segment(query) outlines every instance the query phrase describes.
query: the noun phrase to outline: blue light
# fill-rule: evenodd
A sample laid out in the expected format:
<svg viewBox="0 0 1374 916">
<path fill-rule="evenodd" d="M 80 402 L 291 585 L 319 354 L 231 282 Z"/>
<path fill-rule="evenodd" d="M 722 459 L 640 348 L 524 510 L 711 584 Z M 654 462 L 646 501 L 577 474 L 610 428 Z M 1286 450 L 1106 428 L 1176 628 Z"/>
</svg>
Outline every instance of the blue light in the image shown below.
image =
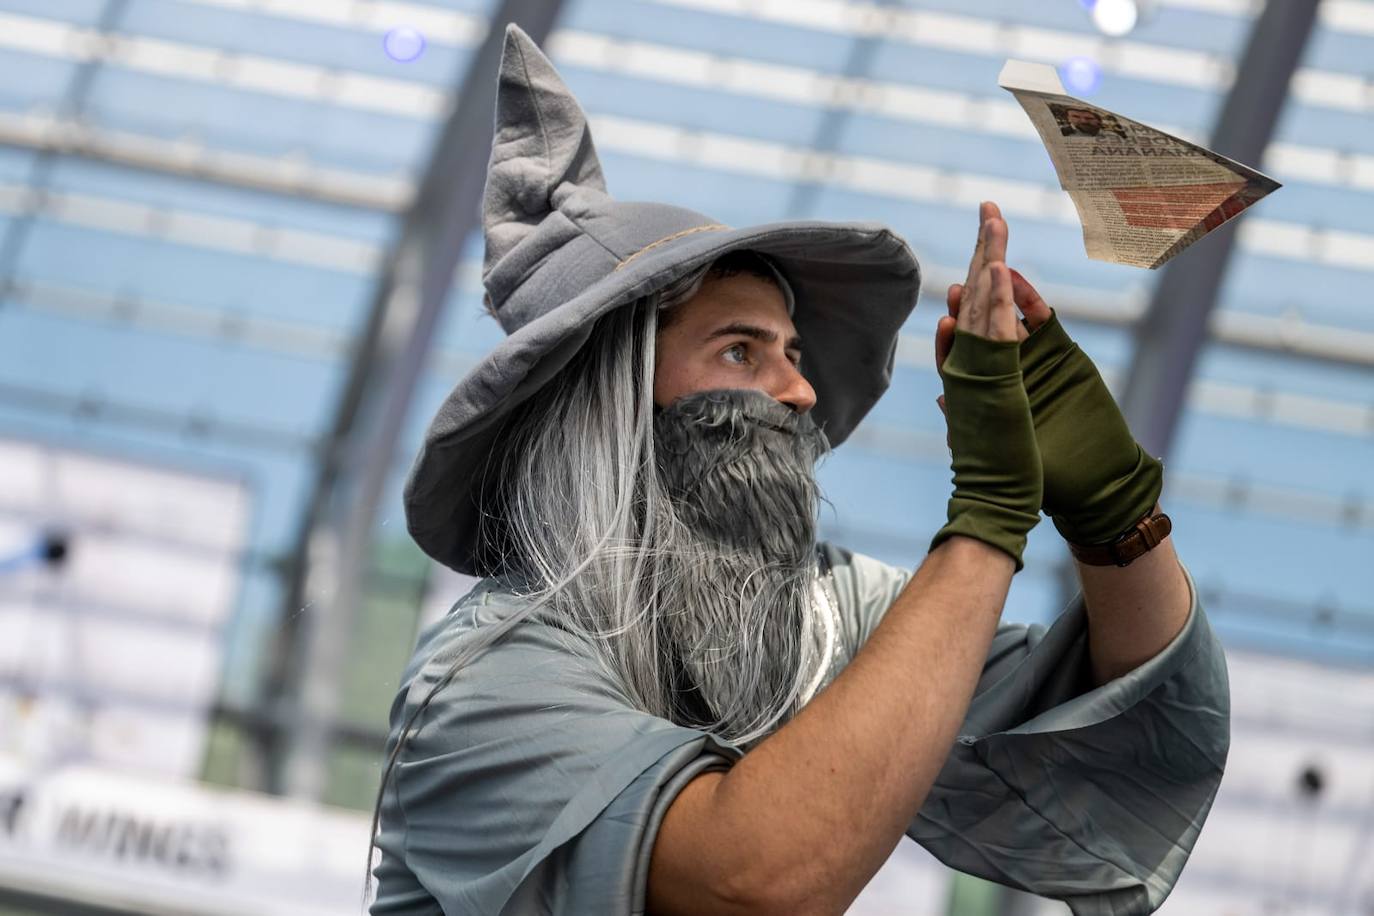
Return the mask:
<svg viewBox="0 0 1374 916">
<path fill-rule="evenodd" d="M 6 574 L 19 571 L 38 564 L 42 557 L 41 546 L 36 544 L 9 555 L 0 556 L 0 574 Z"/>
<path fill-rule="evenodd" d="M 423 54 L 426 44 L 423 34 L 417 29 L 407 26 L 400 26 L 387 31 L 383 43 L 385 53 L 395 61 L 404 63 L 414 61 Z"/>
<path fill-rule="evenodd" d="M 1061 79 L 1069 93 L 1081 96 L 1091 95 L 1098 89 L 1102 78 L 1101 68 L 1093 58 L 1079 56 L 1065 60 L 1058 69 Z"/>
</svg>

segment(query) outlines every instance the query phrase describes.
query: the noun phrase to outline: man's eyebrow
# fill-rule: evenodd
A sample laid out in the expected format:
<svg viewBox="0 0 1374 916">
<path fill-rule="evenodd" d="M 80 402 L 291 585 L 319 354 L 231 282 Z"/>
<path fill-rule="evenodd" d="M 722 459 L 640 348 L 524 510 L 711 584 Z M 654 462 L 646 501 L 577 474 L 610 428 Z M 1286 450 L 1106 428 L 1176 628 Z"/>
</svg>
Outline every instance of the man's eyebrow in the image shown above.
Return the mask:
<svg viewBox="0 0 1374 916">
<path fill-rule="evenodd" d="M 739 335 L 749 337 L 765 343 L 775 343 L 778 339 L 778 335 L 775 331 L 743 322 L 733 322 L 713 330 L 704 339 L 708 341 L 722 337 Z M 786 342 L 786 349 L 802 350 L 802 341 L 799 335 L 794 335 Z"/>
</svg>

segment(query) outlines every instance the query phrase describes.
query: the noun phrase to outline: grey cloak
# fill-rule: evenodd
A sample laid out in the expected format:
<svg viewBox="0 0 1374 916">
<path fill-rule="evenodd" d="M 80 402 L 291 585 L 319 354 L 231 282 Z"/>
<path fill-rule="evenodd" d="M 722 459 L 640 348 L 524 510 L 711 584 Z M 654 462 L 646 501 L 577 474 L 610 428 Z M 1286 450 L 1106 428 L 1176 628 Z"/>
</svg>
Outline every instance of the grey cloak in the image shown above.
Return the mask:
<svg viewBox="0 0 1374 916">
<path fill-rule="evenodd" d="M 535 617 L 520 624 L 441 690 L 418 721 L 383 796 L 374 914 L 643 914 L 648 864 L 658 825 L 679 790 L 702 771 L 727 769 L 742 753 L 710 735 L 637 711 L 577 646 L 578 638 Z M 1085 608 L 1079 595 L 1050 627 L 1002 625 L 995 636 L 974 699 L 944 769 L 906 834 L 953 868 L 1067 902 L 1077 916 L 1124 916 L 1154 911 L 1173 887 L 1203 824 L 1221 779 L 1229 742 L 1229 697 L 1224 657 L 1188 579 L 1193 598 L 1187 625 L 1166 649 L 1133 672 L 1094 689 L 1090 681 Z M 909 572 L 823 544 L 822 555 L 831 568 L 837 635 L 830 678 L 859 650 L 909 577 Z M 519 599 L 500 580 L 488 579 L 423 634 L 392 708 L 391 750 L 402 724 L 444 672 L 464 633 L 504 616 Z"/>
</svg>

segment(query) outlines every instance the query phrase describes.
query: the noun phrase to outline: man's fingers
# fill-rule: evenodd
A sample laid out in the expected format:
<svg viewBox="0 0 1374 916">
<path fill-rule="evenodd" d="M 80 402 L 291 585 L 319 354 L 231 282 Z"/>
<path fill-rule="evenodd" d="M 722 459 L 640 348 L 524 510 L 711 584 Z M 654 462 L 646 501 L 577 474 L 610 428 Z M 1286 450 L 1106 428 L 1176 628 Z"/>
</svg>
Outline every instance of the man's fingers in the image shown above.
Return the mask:
<svg viewBox="0 0 1374 916">
<path fill-rule="evenodd" d="M 990 283 L 990 306 L 988 310 L 986 336 L 993 340 L 1014 341 L 1018 339 L 1017 331 L 1020 326 L 1016 316 L 1011 275 L 1006 263 L 992 262 L 988 268 Z"/>
<path fill-rule="evenodd" d="M 1029 324 L 1029 329 L 1033 331 L 1051 318 L 1051 310 L 1031 284 L 1016 270 L 1010 269 L 1014 300 Z"/>
<path fill-rule="evenodd" d="M 962 284 L 951 284 L 947 291 L 947 307 L 949 316 L 957 318 L 964 288 Z"/>
<path fill-rule="evenodd" d="M 946 297 L 949 314 L 955 319 L 955 327 L 981 336 L 999 340 L 1025 339 L 1029 332 L 1048 318 L 1048 311 L 1030 285 L 1021 278 L 1021 282 L 1043 309 L 1043 314 L 1033 306 L 1034 316 L 1029 316 L 1031 328 L 1023 327 L 1017 319 L 1016 307 L 1019 303 L 1015 295 L 1012 275 L 1005 263 L 1009 229 L 996 204 L 986 200 L 979 207 L 979 235 L 965 284 L 953 284 L 948 288 Z"/>
<path fill-rule="evenodd" d="M 980 336 L 987 336 L 989 301 L 988 291 L 991 283 L 987 268 L 985 266 L 979 273 L 976 284 L 970 284 L 962 298 L 957 319 L 957 327 Z"/>
<path fill-rule="evenodd" d="M 990 203 L 986 205 L 989 215 L 985 222 L 985 239 L 983 251 L 984 265 L 1000 262 L 1005 262 L 1006 258 L 1009 233 L 1008 225 L 1001 217 L 996 205 Z"/>
<path fill-rule="evenodd" d="M 979 206 L 978 231 L 975 247 L 970 262 L 965 285 L 971 287 L 976 286 L 977 279 L 985 264 L 984 250 L 986 243 L 986 224 L 989 211 L 989 204 L 985 202 Z"/>
<path fill-rule="evenodd" d="M 935 340 L 935 357 L 938 371 L 942 367 L 952 348 L 957 324 L 955 318 L 945 316 L 940 318 L 937 324 Z"/>
</svg>

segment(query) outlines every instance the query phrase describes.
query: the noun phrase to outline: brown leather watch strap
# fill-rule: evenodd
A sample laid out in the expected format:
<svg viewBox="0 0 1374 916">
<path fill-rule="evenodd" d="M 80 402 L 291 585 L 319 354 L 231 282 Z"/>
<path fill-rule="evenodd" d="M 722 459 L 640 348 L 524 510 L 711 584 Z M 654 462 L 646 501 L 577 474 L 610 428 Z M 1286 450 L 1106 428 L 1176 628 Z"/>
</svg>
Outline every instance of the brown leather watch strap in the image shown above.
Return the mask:
<svg viewBox="0 0 1374 916">
<path fill-rule="evenodd" d="M 1068 542 L 1069 549 L 1076 560 L 1087 565 L 1124 567 L 1155 547 L 1170 534 L 1172 527 L 1170 518 L 1162 512 L 1153 512 L 1115 540 L 1104 544 L 1084 545 Z"/>
</svg>

